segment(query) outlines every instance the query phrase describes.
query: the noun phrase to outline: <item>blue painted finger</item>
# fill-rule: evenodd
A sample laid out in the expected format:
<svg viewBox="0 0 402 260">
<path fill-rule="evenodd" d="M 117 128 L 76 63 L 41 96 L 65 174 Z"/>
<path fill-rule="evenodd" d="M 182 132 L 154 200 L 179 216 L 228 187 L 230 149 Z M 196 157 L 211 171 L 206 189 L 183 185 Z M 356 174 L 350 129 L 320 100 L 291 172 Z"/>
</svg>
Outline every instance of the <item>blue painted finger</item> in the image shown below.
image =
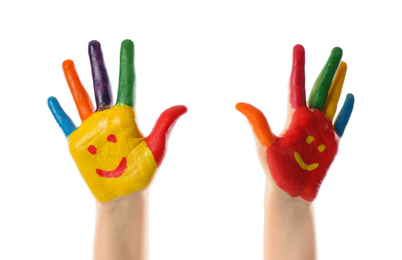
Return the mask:
<svg viewBox="0 0 402 260">
<path fill-rule="evenodd" d="M 348 94 L 346 97 L 344 104 L 336 119 L 334 123 L 334 128 L 337 133 L 341 138 L 343 134 L 350 117 L 353 110 L 354 104 L 354 98 L 353 94 Z"/>
<path fill-rule="evenodd" d="M 66 137 L 70 137 L 68 136 L 77 128 L 70 118 L 64 111 L 55 97 L 49 97 L 48 100 L 48 105 L 56 121 L 63 131 Z"/>
</svg>

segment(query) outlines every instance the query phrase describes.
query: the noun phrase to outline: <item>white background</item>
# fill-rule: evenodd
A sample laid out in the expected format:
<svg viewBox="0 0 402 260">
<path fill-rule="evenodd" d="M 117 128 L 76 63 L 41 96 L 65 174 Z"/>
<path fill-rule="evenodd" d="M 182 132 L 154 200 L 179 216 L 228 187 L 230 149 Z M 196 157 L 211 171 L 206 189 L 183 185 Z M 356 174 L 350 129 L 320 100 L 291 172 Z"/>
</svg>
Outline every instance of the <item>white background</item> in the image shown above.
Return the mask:
<svg viewBox="0 0 402 260">
<path fill-rule="evenodd" d="M 114 94 L 117 90 L 120 43 L 126 38 L 134 40 L 136 47 L 137 96 L 138 123 L 143 133 L 148 134 L 160 113 L 172 105 L 182 104 L 188 106 L 188 113 L 179 119 L 171 136 L 168 153 L 152 185 L 150 193 L 150 259 L 262 259 L 264 177 L 254 149 L 254 142 L 247 120 L 233 108 L 238 101 L 249 102 L 264 111 L 274 132 L 279 133 L 285 122 L 288 78 L 290 74 L 293 45 L 301 43 L 306 49 L 306 83 L 308 93 L 333 47 L 338 46 L 344 50 L 343 60 L 348 63 L 348 71 L 340 103 L 350 91 L 356 98 L 355 109 L 344 135 L 337 158 L 331 168 L 315 203 L 319 259 L 402 259 L 402 225 L 401 182 L 400 94 L 402 69 L 401 38 L 402 15 L 396 1 L 274 1 L 178 1 L 2 1 L 0 5 L 1 136 L 0 221 L 0 259 L 91 259 L 95 218 L 94 200 L 70 157 L 64 136 L 47 107 L 48 96 L 56 96 L 66 111 L 78 125 L 80 121 L 60 66 L 65 59 L 73 59 L 83 83 L 93 98 L 91 73 L 87 52 L 88 41 L 95 39 L 101 42 Z"/>
</svg>

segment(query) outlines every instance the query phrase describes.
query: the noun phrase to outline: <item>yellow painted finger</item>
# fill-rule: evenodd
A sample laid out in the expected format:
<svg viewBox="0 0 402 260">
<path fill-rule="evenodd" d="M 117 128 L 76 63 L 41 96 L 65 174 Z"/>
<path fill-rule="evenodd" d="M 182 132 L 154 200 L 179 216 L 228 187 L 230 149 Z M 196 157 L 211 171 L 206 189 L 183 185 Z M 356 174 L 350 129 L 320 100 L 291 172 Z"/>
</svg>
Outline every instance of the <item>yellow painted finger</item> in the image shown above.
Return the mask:
<svg viewBox="0 0 402 260">
<path fill-rule="evenodd" d="M 332 83 L 324 109 L 324 114 L 328 119 L 332 121 L 336 112 L 337 108 L 337 104 L 339 100 L 344 82 L 347 69 L 347 65 L 343 60 L 340 64 L 334 79 Z"/>
</svg>

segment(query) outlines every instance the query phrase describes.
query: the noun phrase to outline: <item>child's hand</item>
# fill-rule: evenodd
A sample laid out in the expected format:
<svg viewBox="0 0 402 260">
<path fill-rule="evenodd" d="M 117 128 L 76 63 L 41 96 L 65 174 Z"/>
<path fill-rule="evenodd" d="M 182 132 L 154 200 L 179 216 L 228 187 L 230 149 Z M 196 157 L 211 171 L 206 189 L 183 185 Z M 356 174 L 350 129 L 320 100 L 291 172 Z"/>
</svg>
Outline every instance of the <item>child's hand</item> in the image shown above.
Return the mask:
<svg viewBox="0 0 402 260">
<path fill-rule="evenodd" d="M 338 149 L 339 138 L 342 136 L 353 109 L 354 99 L 353 94 L 348 94 L 345 102 L 336 120 L 332 123 L 343 84 L 346 72 L 346 66 L 344 62 L 340 63 L 343 51 L 339 48 L 334 48 L 325 66 L 315 82 L 308 101 L 308 108 L 306 104 L 304 67 L 305 59 L 304 48 L 300 45 L 295 45 L 293 56 L 293 66 L 290 81 L 289 91 L 288 118 L 285 128 L 278 137 L 273 134 L 263 113 L 252 105 L 244 103 L 238 103 L 235 108 L 246 116 L 254 132 L 261 163 L 270 180 L 275 182 L 279 187 L 293 197 L 299 196 L 308 201 L 313 201 L 316 197 L 321 184 L 326 175 L 327 171 L 335 157 Z"/>
<path fill-rule="evenodd" d="M 150 183 L 157 169 L 162 162 L 166 149 L 166 143 L 173 125 L 178 118 L 188 110 L 183 106 L 175 106 L 168 109 L 161 114 L 150 135 L 145 138 L 138 129 L 135 118 L 135 83 L 134 60 L 134 44 L 129 40 L 124 40 L 121 46 L 119 87 L 116 105 L 112 107 L 112 99 L 109 81 L 104 63 L 100 44 L 95 41 L 89 42 L 89 53 L 91 64 L 97 108 L 95 112 L 91 101 L 80 81 L 72 61 L 67 59 L 63 64 L 63 69 L 69 86 L 83 123 L 77 128 L 59 104 L 56 98 L 50 97 L 48 101 L 49 107 L 59 125 L 68 139 L 70 152 L 80 172 L 96 199 L 100 202 L 104 202 L 112 200 L 118 196 L 126 195 L 146 188 Z"/>
</svg>

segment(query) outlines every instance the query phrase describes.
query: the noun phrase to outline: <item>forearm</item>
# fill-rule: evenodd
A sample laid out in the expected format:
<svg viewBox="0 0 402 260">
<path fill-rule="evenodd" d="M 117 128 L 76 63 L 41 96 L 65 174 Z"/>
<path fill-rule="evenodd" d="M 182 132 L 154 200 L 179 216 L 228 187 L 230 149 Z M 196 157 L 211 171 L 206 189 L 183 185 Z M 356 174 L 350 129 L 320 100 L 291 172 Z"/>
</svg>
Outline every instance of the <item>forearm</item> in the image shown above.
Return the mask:
<svg viewBox="0 0 402 260">
<path fill-rule="evenodd" d="M 140 191 L 127 195 L 119 197 L 114 200 L 104 203 L 97 202 L 97 213 L 95 237 L 94 248 L 94 260 L 109 260 L 113 259 L 130 260 L 144 260 L 148 259 L 148 225 L 147 221 L 148 217 L 148 188 L 144 191 Z"/>
<path fill-rule="evenodd" d="M 312 260 L 316 259 L 316 243 L 314 217 L 314 211 L 313 204 L 300 198 L 293 198 L 276 186 L 271 188 L 267 183 L 265 195 L 265 213 L 264 236 L 264 260 Z"/>
</svg>

